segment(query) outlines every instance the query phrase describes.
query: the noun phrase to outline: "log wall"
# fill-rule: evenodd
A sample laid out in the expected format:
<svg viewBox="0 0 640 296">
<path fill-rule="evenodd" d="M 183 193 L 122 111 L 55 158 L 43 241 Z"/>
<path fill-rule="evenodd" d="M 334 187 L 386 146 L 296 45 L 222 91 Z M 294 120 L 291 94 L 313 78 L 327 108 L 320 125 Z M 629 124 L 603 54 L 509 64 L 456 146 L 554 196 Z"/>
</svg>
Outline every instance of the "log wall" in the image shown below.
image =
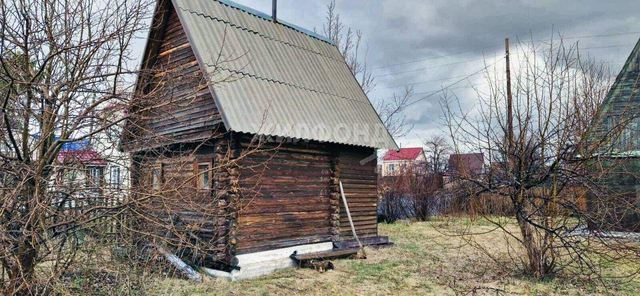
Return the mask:
<svg viewBox="0 0 640 296">
<path fill-rule="evenodd" d="M 229 221 L 227 195 L 217 195 L 215 190 L 202 190 L 197 187 L 197 176 L 196 165 L 206 163 L 215 164 L 214 144 L 201 146 L 196 153 L 191 153 L 195 148 L 190 145 L 171 152 L 151 152 L 139 153 L 134 156 L 135 164 L 134 175 L 136 179 L 134 183 L 134 192 L 146 197 L 148 202 L 139 204 L 138 212 L 144 215 L 139 217 L 142 222 L 137 227 L 145 233 L 158 244 L 165 245 L 187 257 L 192 262 L 203 262 L 207 263 L 224 262 L 230 262 L 228 237 Z M 153 170 L 160 170 L 160 188 L 153 188 Z M 215 184 L 215 174 L 211 173 L 211 181 Z M 193 258 L 189 257 L 190 252 L 196 253 Z"/>
<path fill-rule="evenodd" d="M 377 222 L 378 199 L 377 188 L 377 158 L 371 156 L 376 154 L 375 149 L 368 148 L 348 147 L 343 147 L 339 153 L 336 167 L 339 179 L 342 183 L 353 221 L 359 238 L 374 237 L 378 235 Z M 339 240 L 347 240 L 354 239 L 346 211 L 342 202 L 340 202 L 340 218 L 339 222 L 340 232 Z"/>
<path fill-rule="evenodd" d="M 163 178 L 163 192 L 167 192 L 168 197 L 154 207 L 167 213 L 162 219 L 166 224 L 175 224 L 177 216 L 183 228 L 198 236 L 204 242 L 209 242 L 210 257 L 229 263 L 235 255 L 320 242 L 338 242 L 353 239 L 346 212 L 340 197 L 339 182 L 342 182 L 358 236 L 363 239 L 377 236 L 377 178 L 375 157 L 364 164 L 360 162 L 374 154 L 373 149 L 313 143 L 281 144 L 251 144 L 251 137 L 232 134 L 216 140 L 214 144 L 201 146 L 193 156 L 163 154 L 155 158 L 147 156 L 140 163 L 141 183 L 148 187 L 152 186 L 152 172 L 154 167 L 162 166 Z M 194 166 L 204 162 L 212 162 L 212 191 L 204 193 L 195 188 L 195 177 Z M 190 149 L 195 149 L 195 145 L 183 147 L 182 154 L 191 155 Z"/>
<path fill-rule="evenodd" d="M 272 149 L 267 146 L 257 151 L 250 152 L 239 161 L 240 173 L 239 185 L 241 189 L 240 210 L 238 220 L 238 254 L 311 243 L 331 241 L 330 200 L 330 153 L 326 146 L 318 144 L 290 145 L 286 144 Z M 249 137 L 242 140 L 244 150 L 247 151 Z"/>
</svg>

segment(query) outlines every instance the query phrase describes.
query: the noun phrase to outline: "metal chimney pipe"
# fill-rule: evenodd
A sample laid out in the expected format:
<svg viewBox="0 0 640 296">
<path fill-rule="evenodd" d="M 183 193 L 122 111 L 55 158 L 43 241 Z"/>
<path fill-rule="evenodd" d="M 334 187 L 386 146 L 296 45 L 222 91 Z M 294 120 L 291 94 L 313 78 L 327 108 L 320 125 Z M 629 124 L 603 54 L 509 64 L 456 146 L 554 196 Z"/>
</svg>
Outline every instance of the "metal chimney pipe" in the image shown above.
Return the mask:
<svg viewBox="0 0 640 296">
<path fill-rule="evenodd" d="M 277 0 L 273 0 L 272 3 L 272 19 L 274 23 L 277 23 Z"/>
</svg>

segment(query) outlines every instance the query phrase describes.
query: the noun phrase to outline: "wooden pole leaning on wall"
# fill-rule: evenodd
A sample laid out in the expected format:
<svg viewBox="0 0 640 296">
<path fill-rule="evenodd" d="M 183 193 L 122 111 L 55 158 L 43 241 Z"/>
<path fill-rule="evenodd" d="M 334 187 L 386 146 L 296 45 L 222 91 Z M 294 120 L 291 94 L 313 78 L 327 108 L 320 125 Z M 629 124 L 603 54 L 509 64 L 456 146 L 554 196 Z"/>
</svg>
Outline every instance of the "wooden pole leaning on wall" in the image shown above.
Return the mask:
<svg viewBox="0 0 640 296">
<path fill-rule="evenodd" d="M 341 181 L 340 180 L 339 184 L 341 196 L 345 207 L 345 210 L 347 214 L 353 235 L 357 242 L 358 242 L 359 248 L 362 253 L 362 254 L 366 259 L 366 253 L 363 245 L 359 239 L 357 235 L 356 231 L 350 212 L 346 198 L 344 192 L 343 186 Z"/>
</svg>

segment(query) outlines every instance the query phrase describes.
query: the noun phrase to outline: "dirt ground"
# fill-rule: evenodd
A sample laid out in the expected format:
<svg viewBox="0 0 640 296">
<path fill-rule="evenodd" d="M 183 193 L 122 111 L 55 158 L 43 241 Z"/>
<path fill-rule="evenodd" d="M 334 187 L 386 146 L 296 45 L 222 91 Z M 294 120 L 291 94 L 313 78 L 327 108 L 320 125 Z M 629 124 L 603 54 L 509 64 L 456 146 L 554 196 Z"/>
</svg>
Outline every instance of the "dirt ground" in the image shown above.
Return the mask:
<svg viewBox="0 0 640 296">
<path fill-rule="evenodd" d="M 502 231 L 495 231 L 487 222 L 459 219 L 455 220 L 410 223 L 401 221 L 394 224 L 380 224 L 380 234 L 389 236 L 396 246 L 377 250 L 367 249 L 368 260 L 333 260 L 336 269 L 323 273 L 308 269 L 288 269 L 257 279 L 234 282 L 222 279 L 206 279 L 204 283 L 197 284 L 184 280 L 165 278 L 155 278 L 141 288 L 144 294 L 161 295 L 468 295 L 508 295 L 512 294 L 533 295 L 640 295 L 640 277 L 607 280 L 608 288 L 571 277 L 560 277 L 539 281 L 519 275 L 507 268 L 510 255 L 506 253 L 508 241 Z M 466 230 L 485 234 L 474 236 L 474 243 L 485 247 L 487 254 L 472 246 L 463 238 L 451 235 L 452 230 Z M 604 273 L 611 276 L 617 276 L 637 271 L 640 266 L 640 262 L 634 266 L 612 264 Z M 487 255 L 493 256 L 494 260 L 489 259 Z M 504 264 L 499 262 L 504 259 Z"/>
</svg>

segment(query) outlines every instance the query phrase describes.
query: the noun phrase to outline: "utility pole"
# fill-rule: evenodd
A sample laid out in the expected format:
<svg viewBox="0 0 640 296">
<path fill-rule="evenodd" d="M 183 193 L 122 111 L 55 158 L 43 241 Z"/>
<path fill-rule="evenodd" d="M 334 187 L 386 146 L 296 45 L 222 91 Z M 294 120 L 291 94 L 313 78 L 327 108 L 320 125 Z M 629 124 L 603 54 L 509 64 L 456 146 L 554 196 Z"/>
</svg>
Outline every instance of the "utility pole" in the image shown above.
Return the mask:
<svg viewBox="0 0 640 296">
<path fill-rule="evenodd" d="M 508 162 L 514 145 L 513 132 L 513 106 L 512 95 L 511 82 L 510 59 L 510 53 L 509 38 L 506 38 L 505 41 L 506 63 L 506 72 L 507 94 L 507 146 L 507 160 Z"/>
</svg>

